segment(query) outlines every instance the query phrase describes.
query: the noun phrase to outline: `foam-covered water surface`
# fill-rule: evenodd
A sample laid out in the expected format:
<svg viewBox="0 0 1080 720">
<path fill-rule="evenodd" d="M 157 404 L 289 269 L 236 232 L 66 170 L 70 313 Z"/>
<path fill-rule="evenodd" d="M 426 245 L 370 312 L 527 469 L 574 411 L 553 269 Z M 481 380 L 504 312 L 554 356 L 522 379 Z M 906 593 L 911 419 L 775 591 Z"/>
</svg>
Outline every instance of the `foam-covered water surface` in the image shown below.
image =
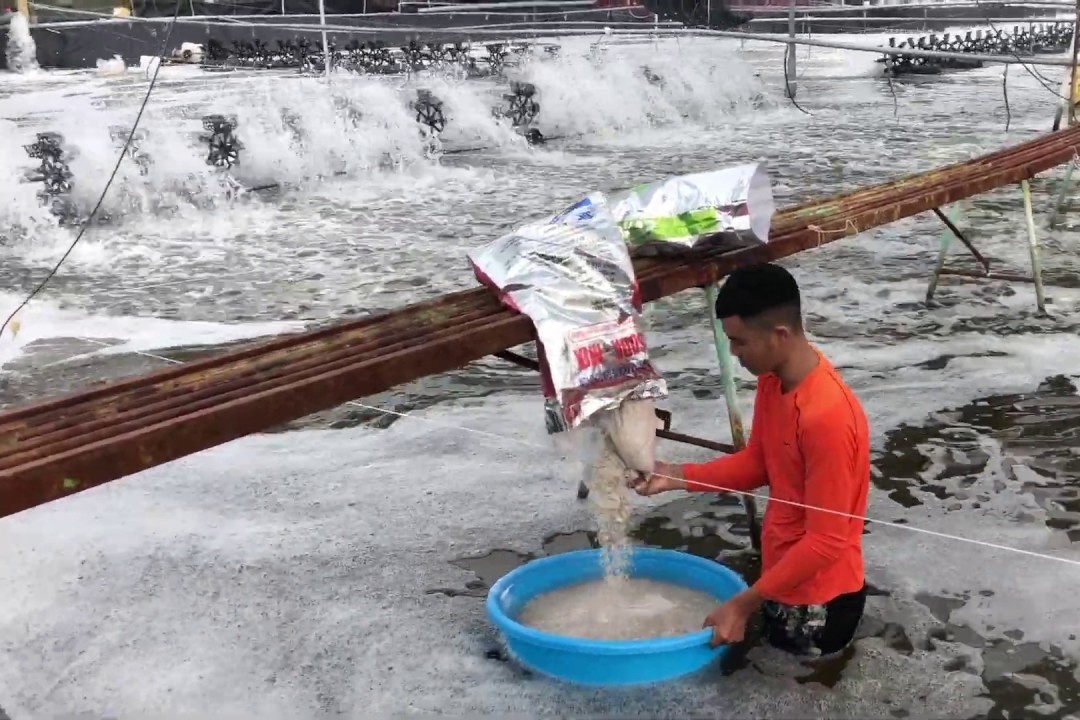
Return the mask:
<svg viewBox="0 0 1080 720">
<path fill-rule="evenodd" d="M 839 659 L 809 667 L 753 642 L 727 667 L 647 690 L 581 690 L 532 676 L 504 658 L 477 597 L 497 576 L 530 557 L 588 542 L 591 512 L 574 494 L 582 474 L 544 435 L 539 386 L 532 374 L 490 359 L 307 419 L 311 429 L 250 437 L 0 521 L 0 707 L 16 720 L 26 717 L 381 717 L 411 713 L 478 715 L 993 717 L 1075 717 L 1080 710 L 1080 621 L 1075 620 L 1076 566 L 993 549 L 980 541 L 1080 561 L 1077 448 L 1080 275 L 1075 216 L 1050 231 L 1043 222 L 1062 172 L 1032 181 L 1050 316 L 1036 315 L 1032 286 L 943 280 L 932 306 L 924 298 L 942 227 L 928 214 L 786 259 L 803 286 L 809 332 L 864 401 L 874 436 L 874 486 L 868 514 L 893 525 L 869 524 L 865 540 L 868 579 L 874 588 L 857 644 Z M 1056 99 L 1027 72 L 1010 70 L 1006 111 L 999 66 L 890 83 L 874 77 L 870 57 L 839 51 L 800 52 L 799 111 L 782 97 L 782 46 L 681 38 L 610 45 L 595 67 L 589 41 L 566 41 L 560 57 L 522 67 L 518 76 L 536 84 L 545 133 L 570 135 L 543 148 L 525 148 L 487 111 L 505 89 L 493 81 L 297 77 L 166 68 L 144 118 L 153 165 L 147 175 L 123 169 L 110 208 L 136 208 L 112 225 L 92 228 L 48 287 L 21 313 L 18 333 L 0 338 L 0 403 L 26 402 L 110 376 L 165 366 L 145 353 L 176 359 L 249 338 L 382 311 L 473 283 L 464 252 L 524 221 L 556 210 L 587 192 L 754 160 L 767 161 L 779 207 L 916 172 L 1028 139 L 1050 127 Z M 81 150 L 73 166 L 79 199 L 94 200 L 116 155 L 107 127 L 132 120 L 147 82 L 140 72 L 111 77 L 75 73 L 0 79 L 0 223 L 22 229 L 0 247 L 0 313 L 6 316 L 66 249 L 71 233 L 57 228 L 19 177 L 28 163 L 19 147 L 41 129 L 58 129 Z M 671 388 L 675 430 L 725 441 L 730 434 L 701 292 L 687 292 L 646 307 L 650 349 Z M 751 578 L 756 571 L 736 499 L 679 495 L 635 500 L 635 540 L 723 558 Z M 192 138 L 202 113 L 236 113 L 245 150 L 238 177 L 286 183 L 280 197 L 232 204 L 213 194 L 203 149 Z M 1020 190 L 1007 188 L 970 200 L 957 221 L 998 270 L 1029 270 Z M 451 110 L 445 146 L 474 150 L 430 159 L 405 104 L 417 87 L 431 87 Z M 704 452 L 663 442 L 658 453 L 667 460 L 705 459 Z M 201 188 L 214 207 L 186 204 L 177 186 Z M 749 411 L 753 378 L 740 374 L 742 407 Z M 905 525 L 968 538 L 968 543 L 905 530 Z M 364 404 L 416 415 L 389 419 Z M 957 242 L 950 263 L 971 263 Z"/>
<path fill-rule="evenodd" d="M 866 540 L 868 578 L 881 593 L 871 599 L 866 628 L 900 627 L 911 648 L 880 632 L 863 638 L 832 685 L 797 680 L 813 671 L 771 650 L 753 648 L 745 666 L 724 677 L 716 671 L 646 691 L 584 691 L 524 675 L 511 663 L 498 663 L 497 644 L 477 598 L 428 593 L 432 587 L 463 585 L 473 576 L 450 561 L 497 546 L 535 553 L 544 537 L 588 525 L 588 510 L 573 497 L 578 472 L 553 463 L 538 424 L 505 432 L 539 446 L 472 435 L 456 425 L 491 431 L 535 411 L 535 401 L 524 399 L 426 413 L 383 430 L 316 431 L 249 438 L 6 520 L 0 526 L 10 590 L 2 601 L 7 662 L 1 671 L 8 711 L 44 717 L 75 708 L 101 716 L 173 714 L 277 717 L 373 713 L 376 717 L 412 711 L 509 714 L 592 713 L 671 717 L 702 711 L 796 717 L 812 713 L 879 714 L 894 709 L 918 715 L 973 717 L 990 708 L 981 666 L 990 638 L 1056 649 L 1075 670 L 1076 642 L 1066 637 L 1077 576 L 1049 563 L 873 526 Z M 1001 511 L 1026 502 L 1018 496 L 963 513 L 926 505 L 905 509 L 876 494 L 871 506 L 874 517 L 1034 550 L 1063 552 L 1046 526 Z M 680 426 L 711 429 L 718 407 L 683 396 L 673 403 Z M 666 499 L 640 502 L 639 513 L 672 514 Z M 871 413 L 906 399 L 905 394 L 869 397 Z M 719 507 L 719 528 L 740 511 Z M 960 656 L 972 672 L 948 671 Z M 949 626 L 970 628 L 966 637 Z"/>
</svg>

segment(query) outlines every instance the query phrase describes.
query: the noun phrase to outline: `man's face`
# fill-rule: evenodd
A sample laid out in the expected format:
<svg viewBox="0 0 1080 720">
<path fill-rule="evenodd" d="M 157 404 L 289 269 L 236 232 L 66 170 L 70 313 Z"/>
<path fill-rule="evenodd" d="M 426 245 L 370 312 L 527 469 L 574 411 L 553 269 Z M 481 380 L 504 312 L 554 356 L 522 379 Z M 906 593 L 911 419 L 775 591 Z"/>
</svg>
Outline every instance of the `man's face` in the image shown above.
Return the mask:
<svg viewBox="0 0 1080 720">
<path fill-rule="evenodd" d="M 773 371 L 780 363 L 779 359 L 781 340 L 779 329 L 755 322 L 748 323 L 738 316 L 722 318 L 722 328 L 729 339 L 731 352 L 747 370 L 756 376 Z"/>
</svg>

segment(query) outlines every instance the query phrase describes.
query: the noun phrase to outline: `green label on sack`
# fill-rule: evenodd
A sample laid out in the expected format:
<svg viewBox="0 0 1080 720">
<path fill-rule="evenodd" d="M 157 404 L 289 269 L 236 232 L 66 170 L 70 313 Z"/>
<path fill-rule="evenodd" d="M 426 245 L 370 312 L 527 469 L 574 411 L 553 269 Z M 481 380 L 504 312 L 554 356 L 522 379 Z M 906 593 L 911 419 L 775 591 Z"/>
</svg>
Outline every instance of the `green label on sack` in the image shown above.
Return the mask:
<svg viewBox="0 0 1080 720">
<path fill-rule="evenodd" d="M 677 215 L 651 218 L 636 218 L 624 220 L 618 223 L 624 234 L 629 245 L 636 245 L 656 241 L 669 241 L 685 239 L 717 232 L 719 226 L 715 208 L 701 208 Z"/>
</svg>

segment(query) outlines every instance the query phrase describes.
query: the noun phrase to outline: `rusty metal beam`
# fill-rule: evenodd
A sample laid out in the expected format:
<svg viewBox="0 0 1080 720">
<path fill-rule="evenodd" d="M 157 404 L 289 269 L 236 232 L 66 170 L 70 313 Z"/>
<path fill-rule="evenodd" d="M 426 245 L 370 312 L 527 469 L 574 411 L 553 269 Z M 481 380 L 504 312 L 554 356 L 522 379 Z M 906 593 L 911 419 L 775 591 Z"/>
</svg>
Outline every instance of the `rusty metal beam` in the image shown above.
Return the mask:
<svg viewBox="0 0 1080 720">
<path fill-rule="evenodd" d="M 421 377 L 449 371 L 486 356 L 501 353 L 533 339 L 530 319 L 501 307 L 492 294 L 479 287 L 414 305 L 385 315 L 270 340 L 218 356 L 0 413 L 0 518 L 92 487 Z M 722 254 L 713 250 L 682 259 L 636 259 L 635 268 L 644 302 L 715 282 L 738 267 L 775 260 L 1022 180 L 1071 160 L 1080 149 L 1080 127 L 1074 127 L 973 160 L 821 201 L 786 209 L 776 215 L 769 244 Z"/>
</svg>

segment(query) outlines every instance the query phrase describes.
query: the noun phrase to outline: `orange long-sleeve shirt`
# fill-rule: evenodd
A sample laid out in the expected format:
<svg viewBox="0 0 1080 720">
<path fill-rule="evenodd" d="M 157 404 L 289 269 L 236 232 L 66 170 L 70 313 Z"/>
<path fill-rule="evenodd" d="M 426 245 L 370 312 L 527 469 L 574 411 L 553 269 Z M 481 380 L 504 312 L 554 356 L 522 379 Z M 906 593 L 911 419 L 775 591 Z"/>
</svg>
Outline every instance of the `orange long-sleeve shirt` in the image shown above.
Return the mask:
<svg viewBox="0 0 1080 720">
<path fill-rule="evenodd" d="M 762 573 L 754 588 L 765 598 L 791 605 L 824 603 L 840 594 L 860 590 L 864 581 L 861 543 L 864 521 L 843 515 L 865 516 L 869 484 L 869 427 L 861 405 L 834 368 L 819 352 L 819 363 L 793 390 L 783 394 L 780 379 L 772 373 L 759 377 L 749 441 L 743 450 L 707 463 L 682 465 L 683 473 L 689 491 L 750 491 L 768 484 L 770 497 L 762 525 Z"/>
</svg>

